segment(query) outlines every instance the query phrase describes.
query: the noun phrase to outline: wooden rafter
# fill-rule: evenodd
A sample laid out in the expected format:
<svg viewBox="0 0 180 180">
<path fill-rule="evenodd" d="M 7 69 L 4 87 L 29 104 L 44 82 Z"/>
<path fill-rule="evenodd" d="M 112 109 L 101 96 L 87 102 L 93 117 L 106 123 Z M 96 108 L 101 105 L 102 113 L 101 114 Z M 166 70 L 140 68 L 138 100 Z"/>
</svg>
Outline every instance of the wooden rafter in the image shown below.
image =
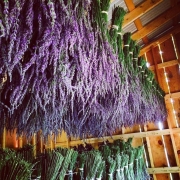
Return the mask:
<svg viewBox="0 0 180 180">
<path fill-rule="evenodd" d="M 166 98 L 164 99 L 169 101 L 171 99 L 169 98 L 177 99 L 175 98 L 180 98 L 180 92 L 178 92 L 174 93 L 168 94 L 164 97 Z"/>
<path fill-rule="evenodd" d="M 127 26 L 128 25 L 144 14 L 150 10 L 161 2 L 163 1 L 161 0 L 149 0 L 145 1 L 133 10 L 127 14 L 125 15 L 124 20 L 123 27 Z M 128 6 L 128 5 L 133 2 L 130 0 L 125 0 L 126 4 L 129 8 L 131 6 Z M 131 7 L 132 8 L 133 8 L 132 4 Z"/>
<path fill-rule="evenodd" d="M 167 40 L 168 39 L 169 39 L 171 34 L 176 34 L 180 32 L 180 25 L 176 25 L 178 26 L 175 26 L 166 33 L 157 39 L 156 39 L 148 44 L 144 47 L 141 49 L 139 56 L 143 56 L 142 55 L 150 50 L 152 46 L 156 47 L 158 43 L 160 44 Z"/>
<path fill-rule="evenodd" d="M 141 30 L 136 32 L 132 35 L 132 39 L 137 40 L 141 39 L 142 38 L 158 28 L 165 23 L 170 20 L 174 17 L 178 15 L 179 13 L 180 15 L 180 3 L 178 3 L 178 5 L 174 7 L 169 9 L 163 13 L 155 19 L 142 28 Z"/>
<path fill-rule="evenodd" d="M 135 11 L 135 6 L 133 2 L 133 0 L 125 0 L 126 5 L 128 9 L 130 12 L 131 13 L 133 11 Z M 137 29 L 137 30 L 141 30 L 143 28 L 140 18 L 138 18 L 134 20 L 134 23 Z M 143 42 L 146 44 L 150 41 L 148 39 L 146 36 L 142 38 Z"/>
</svg>

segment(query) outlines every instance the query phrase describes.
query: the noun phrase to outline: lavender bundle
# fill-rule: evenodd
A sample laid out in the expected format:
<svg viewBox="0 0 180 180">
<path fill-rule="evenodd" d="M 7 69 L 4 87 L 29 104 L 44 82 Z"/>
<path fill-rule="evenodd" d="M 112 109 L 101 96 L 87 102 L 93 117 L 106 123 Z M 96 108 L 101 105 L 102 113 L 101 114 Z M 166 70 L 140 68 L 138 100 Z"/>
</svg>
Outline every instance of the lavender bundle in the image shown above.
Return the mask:
<svg viewBox="0 0 180 180">
<path fill-rule="evenodd" d="M 101 165 L 100 163 L 98 170 L 97 169 L 96 180 L 101 180 L 103 176 L 103 172 L 104 172 L 106 168 L 105 169 L 106 164 L 105 166 L 105 161 L 101 161 Z"/>
<path fill-rule="evenodd" d="M 116 179 L 121 179 L 121 157 L 120 153 L 118 153 L 115 155 L 116 163 L 116 174 L 115 175 Z"/>
<path fill-rule="evenodd" d="M 15 152 L 11 150 L 2 150 L 1 148 L 0 159 L 0 179 L 7 180 L 12 180 L 16 179 L 20 180 L 29 179 L 31 176 L 34 165 L 25 161 L 26 160 L 20 159 L 21 158 L 15 156 Z"/>
<path fill-rule="evenodd" d="M 129 179 L 134 179 L 135 175 L 134 177 L 134 165 L 135 157 L 135 153 L 133 148 L 129 148 L 131 149 L 128 149 L 127 153 L 129 156 L 128 166 L 129 172 Z"/>
<path fill-rule="evenodd" d="M 88 155 L 84 152 L 78 155 L 78 166 L 79 178 L 80 180 L 84 180 L 84 167 L 86 160 L 86 156 Z"/>
<path fill-rule="evenodd" d="M 165 106 L 162 100 L 163 93 L 155 83 L 143 89 L 147 83 L 142 74 L 138 73 L 138 77 L 130 73 L 132 55 L 128 55 L 131 41 L 129 33 L 125 34 L 123 39 L 124 43 L 123 52 L 122 51 L 122 39 L 116 36 L 118 32 L 121 32 L 123 17 L 125 13 L 123 9 L 118 7 L 114 9 L 112 24 L 114 28 L 112 32 L 113 44 L 113 48 L 110 42 L 107 33 L 107 28 L 102 21 L 103 17 L 101 11 L 108 8 L 108 1 L 103 5 L 103 1 L 96 0 L 90 1 L 66 1 L 62 0 L 58 1 L 43 1 L 7 0 L 1 3 L 0 12 L 0 55 L 0 77 L 7 80 L 1 85 L 0 94 L 0 110 L 1 122 L 8 130 L 13 131 L 16 127 L 18 134 L 25 133 L 28 137 L 41 129 L 45 137 L 52 131 L 57 135 L 62 130 L 66 131 L 68 136 L 83 137 L 90 135 L 101 137 L 102 135 L 111 134 L 118 128 L 124 125 L 128 126 L 137 123 L 147 122 L 150 118 L 154 121 L 164 119 Z M 150 111 L 147 109 L 154 105 L 159 108 Z M 132 51 L 138 52 L 138 48 L 133 45 Z M 129 115 L 131 117 L 130 121 L 126 121 Z M 143 90 L 140 90 L 137 85 L 139 85 Z M 138 56 L 133 54 L 133 58 Z M 137 104 L 133 108 L 133 103 Z"/>
<path fill-rule="evenodd" d="M 64 158 L 59 152 L 53 151 L 55 152 L 50 152 L 47 154 L 46 163 L 46 175 L 45 180 L 56 180 L 58 176 L 59 171 L 62 165 Z"/>
<path fill-rule="evenodd" d="M 143 146 L 139 146 L 139 147 L 134 150 L 136 150 L 135 153 L 135 159 L 134 166 L 135 164 L 134 168 L 135 178 L 139 180 L 147 179 L 149 178 L 148 175 L 147 171 L 145 167 L 144 161 L 142 156 L 143 154 Z"/>
<path fill-rule="evenodd" d="M 76 161 L 78 156 L 78 152 L 77 151 L 73 151 L 73 154 L 71 155 L 71 159 L 68 169 L 68 174 L 69 172 L 68 176 L 68 180 L 73 180 L 73 172 Z"/>
<path fill-rule="evenodd" d="M 115 170 L 116 165 L 116 161 L 112 158 L 109 156 L 108 155 L 107 162 L 107 178 L 105 179 L 109 180 L 113 180 L 113 174 Z"/>
<path fill-rule="evenodd" d="M 116 53 L 117 49 L 117 45 L 119 45 L 119 48 L 122 47 L 122 43 L 121 45 L 119 41 L 117 44 L 117 41 L 118 33 L 121 33 L 122 29 L 122 24 L 124 17 L 126 13 L 123 8 L 122 8 L 118 6 L 119 7 L 115 7 L 112 14 L 112 20 L 111 24 L 112 22 L 111 28 L 109 32 L 110 40 L 110 42 L 112 46 Z"/>
<path fill-rule="evenodd" d="M 64 178 L 68 169 L 69 164 L 71 167 L 70 162 L 71 164 L 71 160 L 74 150 L 70 149 L 61 148 L 57 148 L 56 151 L 61 153 L 62 154 L 64 158 L 62 164 L 62 165 L 59 170 L 57 177 L 58 180 L 64 180 Z"/>
<path fill-rule="evenodd" d="M 90 180 L 95 178 L 96 176 L 97 171 L 99 167 L 100 166 L 102 161 L 102 157 L 100 153 L 100 152 L 93 150 L 95 151 L 90 151 L 87 153 L 87 157 L 85 167 L 85 175 L 87 180 Z"/>
<path fill-rule="evenodd" d="M 113 84 L 114 88 L 118 81 L 118 75 L 116 76 L 112 66 L 108 61 L 103 63 L 107 56 L 105 49 L 108 45 L 102 44 L 102 49 L 104 53 L 96 54 L 99 50 L 98 45 L 101 41 L 97 38 L 101 35 L 98 33 L 94 34 L 90 26 L 90 21 L 87 16 L 83 17 L 78 16 L 78 23 L 76 18 L 77 14 L 71 11 L 74 2 L 66 4 L 61 1 L 62 7 L 58 3 L 55 9 L 55 5 L 53 2 L 43 3 L 30 1 L 28 5 L 28 12 L 25 8 L 21 13 L 22 15 L 27 12 L 27 17 L 32 20 L 33 16 L 39 18 L 38 21 L 33 21 L 38 25 L 30 28 L 37 32 L 28 37 L 30 40 L 32 36 L 31 43 L 23 47 L 29 47 L 30 50 L 25 52 L 24 60 L 18 56 L 21 64 L 16 63 L 12 68 L 13 77 L 17 77 L 14 79 L 8 78 L 2 96 L 6 98 L 2 100 L 6 115 L 10 117 L 7 127 L 8 129 L 12 129 L 18 125 L 18 130 L 19 134 L 23 130 L 26 132 L 33 132 L 42 129 L 44 134 L 48 134 L 53 128 L 55 132 L 64 129 L 70 134 L 81 136 L 78 131 L 81 131 L 83 123 L 92 114 L 87 112 L 94 109 L 90 106 L 95 106 L 97 97 L 100 98 L 105 96 L 107 92 L 110 93 L 112 88 L 108 84 Z M 82 117 L 74 117 L 75 101 L 76 97 L 81 107 L 77 113 L 82 112 Z M 36 14 L 33 4 L 42 7 L 38 10 L 40 13 Z M 66 22 L 62 19 L 66 14 L 71 17 Z M 106 69 L 111 72 L 104 75 L 101 73 Z M 111 53 L 108 58 L 115 59 L 116 57 Z M 28 15 L 29 11 L 35 12 L 32 17 Z M 73 132 L 72 127 L 77 124 L 75 133 Z M 114 83 L 109 81 L 112 77 L 116 79 Z M 87 47 L 82 46 L 82 42 L 87 42 Z M 68 120 L 69 118 L 79 122 L 75 123 Z M 93 52 L 91 44 L 95 44 Z M 50 10 L 50 15 L 47 19 L 47 14 Z M 30 26 L 35 25 L 32 23 L 26 24 Z M 102 63 L 96 59 L 102 59 L 103 59 Z M 73 32 L 71 36 L 69 36 L 71 30 Z M 57 15 L 57 11 L 62 13 Z M 70 19 L 74 19 L 73 24 Z M 28 33 L 33 33 L 31 29 Z M 57 104 L 56 99 L 60 99 Z M 23 102 L 27 102 L 25 107 Z M 65 42 L 66 47 L 62 46 Z M 13 91 L 9 90 L 13 88 L 15 89 Z M 12 119 L 17 119 L 17 122 L 16 122 Z M 80 7 L 79 9 L 85 8 L 86 4 L 85 7 Z M 24 18 L 19 20 L 20 23 Z M 89 53 L 78 53 L 81 52 L 87 52 Z M 63 9 L 66 7 L 68 11 Z M 116 59 L 113 63 L 117 63 Z M 67 109 L 71 109 L 67 113 Z M 43 127 L 48 127 L 47 130 Z M 118 65 L 112 65 L 115 67 Z M 98 81 L 96 83 L 92 81 Z M 20 110 L 22 113 L 18 113 Z M 70 29 L 66 31 L 65 29 Z"/>
<path fill-rule="evenodd" d="M 135 75 L 138 73 L 138 57 L 140 50 L 140 46 L 136 45 L 135 46 L 133 52 L 133 58 L 132 62 L 133 60 L 132 64 L 133 62 L 133 67 L 134 71 L 133 71 Z"/>
<path fill-rule="evenodd" d="M 110 0 L 102 0 L 100 1 L 101 13 L 101 17 L 105 26 L 107 25 L 108 19 L 108 12 L 110 5 Z"/>
<path fill-rule="evenodd" d="M 124 34 L 123 37 L 123 42 L 124 42 L 123 46 L 124 60 L 123 62 L 126 69 L 130 69 L 130 63 L 131 65 L 130 59 L 129 48 L 131 41 L 131 34 L 132 33 L 128 32 Z"/>
<path fill-rule="evenodd" d="M 131 39 L 129 46 L 129 58 L 131 63 L 130 64 L 130 68 L 132 72 L 133 73 L 134 73 L 133 69 L 134 71 L 133 64 L 133 54 L 136 44 L 136 42 L 135 41 Z"/>
<path fill-rule="evenodd" d="M 20 159 L 24 159 L 26 161 L 30 163 L 32 163 L 34 159 L 33 146 L 29 144 L 26 145 L 16 151 L 16 156 L 20 158 Z"/>
</svg>

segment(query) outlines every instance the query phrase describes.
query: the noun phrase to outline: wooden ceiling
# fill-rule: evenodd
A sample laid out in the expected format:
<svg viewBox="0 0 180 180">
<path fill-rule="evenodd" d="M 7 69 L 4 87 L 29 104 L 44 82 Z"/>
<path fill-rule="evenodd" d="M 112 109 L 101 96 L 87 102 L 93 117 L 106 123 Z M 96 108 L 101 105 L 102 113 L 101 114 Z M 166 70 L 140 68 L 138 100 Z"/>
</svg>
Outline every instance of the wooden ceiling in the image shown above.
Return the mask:
<svg viewBox="0 0 180 180">
<path fill-rule="evenodd" d="M 115 5 L 122 5 L 128 12 L 125 17 L 123 27 L 124 32 L 128 31 L 132 31 L 132 38 L 138 42 L 142 46 L 140 56 L 144 57 L 150 65 L 150 69 L 154 72 L 156 78 L 160 85 L 166 93 L 165 100 L 168 111 L 168 120 L 160 124 L 149 123 L 143 126 L 136 125 L 136 126 L 129 128 L 123 128 L 117 132 L 113 137 L 103 137 L 110 141 L 121 138 L 126 139 L 133 136 L 133 146 L 144 145 L 145 158 L 147 162 L 148 171 L 154 180 L 165 180 L 172 179 L 176 180 L 180 179 L 180 99 L 180 21 L 180 1 L 176 0 L 147 0 L 143 1 L 141 0 L 111 0 L 111 8 Z M 66 135 L 64 132 L 62 135 L 56 138 L 52 136 L 47 142 L 46 147 L 52 148 L 60 146 L 69 147 L 83 142 L 82 140 L 72 139 L 67 139 Z M 15 135 L 14 135 L 4 132 L 2 139 L 3 146 L 12 147 L 20 147 L 28 141 L 20 136 L 18 140 Z M 42 151 L 43 147 L 42 139 L 37 135 L 39 139 L 38 142 L 35 134 L 32 139 L 32 143 L 34 147 Z M 104 139 L 90 138 L 85 141 L 94 144 L 95 147 L 98 143 Z"/>
</svg>

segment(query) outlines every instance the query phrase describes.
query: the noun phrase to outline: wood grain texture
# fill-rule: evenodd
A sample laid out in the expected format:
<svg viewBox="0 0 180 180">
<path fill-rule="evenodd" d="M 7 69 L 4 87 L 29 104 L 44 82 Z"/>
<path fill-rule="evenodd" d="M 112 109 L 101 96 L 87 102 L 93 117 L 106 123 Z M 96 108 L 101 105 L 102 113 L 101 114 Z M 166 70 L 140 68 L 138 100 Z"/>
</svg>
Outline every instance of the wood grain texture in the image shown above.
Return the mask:
<svg viewBox="0 0 180 180">
<path fill-rule="evenodd" d="M 171 8 L 163 13 L 152 21 L 145 26 L 140 30 L 136 32 L 132 35 L 132 39 L 137 40 L 141 39 L 142 38 L 158 28 L 168 21 L 171 20 L 171 19 L 179 14 L 180 14 L 180 3 L 178 3 L 178 5 L 172 8 Z"/>
<path fill-rule="evenodd" d="M 144 14 L 150 10 L 161 2 L 163 1 L 161 0 L 147 0 L 145 1 L 135 8 L 136 7 L 132 5 L 132 1 L 130 0 L 125 0 L 125 2 L 127 6 L 130 11 L 129 13 L 125 15 L 124 19 L 123 26 L 124 27 L 128 25 Z"/>
</svg>

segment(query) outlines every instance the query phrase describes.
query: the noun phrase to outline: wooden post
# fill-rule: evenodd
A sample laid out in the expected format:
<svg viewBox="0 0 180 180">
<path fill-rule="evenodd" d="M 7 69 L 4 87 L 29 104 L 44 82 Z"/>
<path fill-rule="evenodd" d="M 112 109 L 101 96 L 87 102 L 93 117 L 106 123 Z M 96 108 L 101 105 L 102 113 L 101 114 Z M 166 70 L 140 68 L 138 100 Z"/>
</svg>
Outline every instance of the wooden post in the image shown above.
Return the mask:
<svg viewBox="0 0 180 180">
<path fill-rule="evenodd" d="M 33 151 L 35 158 L 36 156 L 36 133 L 34 133 L 32 139 Z"/>
<path fill-rule="evenodd" d="M 150 140 L 149 137 L 146 137 L 146 139 L 148 150 L 149 156 L 151 167 L 152 168 L 154 168 L 154 163 L 153 159 L 152 152 L 150 144 Z M 156 176 L 157 175 L 153 174 L 153 179 L 156 180 L 157 180 Z M 147 126 L 145 125 L 144 127 L 144 131 L 147 132 Z"/>
<path fill-rule="evenodd" d="M 67 137 L 67 148 L 70 148 L 70 139 L 71 138 Z"/>
<path fill-rule="evenodd" d="M 23 144 L 22 137 L 22 135 L 18 137 L 18 148 L 22 148 Z"/>
<path fill-rule="evenodd" d="M 43 153 L 43 138 L 41 134 L 40 135 L 40 153 Z"/>
</svg>

